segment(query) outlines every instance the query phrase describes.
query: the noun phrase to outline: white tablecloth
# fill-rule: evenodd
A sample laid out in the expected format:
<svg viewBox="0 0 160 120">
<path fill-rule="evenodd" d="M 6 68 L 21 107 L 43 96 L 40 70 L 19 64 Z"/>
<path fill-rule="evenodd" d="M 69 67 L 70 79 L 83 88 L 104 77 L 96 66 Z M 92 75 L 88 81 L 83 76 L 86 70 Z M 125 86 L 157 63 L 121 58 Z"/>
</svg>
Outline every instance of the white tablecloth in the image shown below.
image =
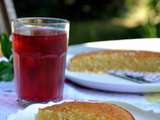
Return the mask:
<svg viewBox="0 0 160 120">
<path fill-rule="evenodd" d="M 66 82 L 64 88 L 64 99 L 68 99 L 85 100 L 90 100 L 109 101 L 118 101 L 125 102 L 129 103 L 146 110 L 151 110 L 151 109 L 157 112 L 160 112 L 160 103 L 156 102 L 149 102 L 143 94 L 126 94 L 100 91 L 85 88 L 74 84 L 70 82 Z M 6 120 L 6 118 L 9 114 L 14 113 L 19 110 L 24 108 L 21 107 L 17 104 L 16 99 L 17 99 L 16 94 L 14 88 L 14 84 L 11 82 L 6 82 L 8 83 L 2 82 L 0 82 L 0 120 Z"/>
</svg>

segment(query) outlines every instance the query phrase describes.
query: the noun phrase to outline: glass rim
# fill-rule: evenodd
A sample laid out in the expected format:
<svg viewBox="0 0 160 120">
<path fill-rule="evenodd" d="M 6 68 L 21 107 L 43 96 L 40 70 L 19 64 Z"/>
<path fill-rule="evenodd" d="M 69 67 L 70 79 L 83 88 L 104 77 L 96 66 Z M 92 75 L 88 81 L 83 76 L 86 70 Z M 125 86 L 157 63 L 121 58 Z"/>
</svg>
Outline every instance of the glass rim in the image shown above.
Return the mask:
<svg viewBox="0 0 160 120">
<path fill-rule="evenodd" d="M 47 20 L 51 22 L 43 22 L 45 21 L 41 22 L 44 24 L 47 23 L 45 24 L 50 23 L 53 25 L 56 24 L 69 24 L 70 22 L 66 19 L 61 18 L 47 17 L 22 17 L 20 18 L 19 18 L 11 20 L 12 23 L 14 24 L 19 23 L 28 24 L 30 23 L 25 23 L 25 21 L 30 20 L 39 20 L 37 19 L 42 20 Z M 33 21 L 32 23 L 34 23 Z"/>
</svg>

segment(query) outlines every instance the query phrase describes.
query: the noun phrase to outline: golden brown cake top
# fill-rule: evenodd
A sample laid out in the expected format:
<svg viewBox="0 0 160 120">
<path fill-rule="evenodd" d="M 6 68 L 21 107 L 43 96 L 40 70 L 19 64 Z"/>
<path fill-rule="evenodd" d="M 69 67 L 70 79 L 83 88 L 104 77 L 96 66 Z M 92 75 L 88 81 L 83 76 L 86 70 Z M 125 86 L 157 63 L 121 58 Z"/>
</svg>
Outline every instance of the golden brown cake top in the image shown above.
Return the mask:
<svg viewBox="0 0 160 120">
<path fill-rule="evenodd" d="M 75 56 L 74 58 L 82 56 L 86 56 L 90 55 L 88 56 L 93 55 L 100 54 L 113 55 L 117 55 L 120 56 L 118 55 L 128 56 L 141 57 L 145 57 L 143 58 L 148 57 L 153 57 L 157 56 L 155 57 L 160 57 L 160 52 L 147 51 L 141 50 L 122 50 L 114 49 L 116 50 L 110 49 L 108 50 L 102 50 L 90 52 L 87 52 L 81 53 Z"/>
<path fill-rule="evenodd" d="M 41 111 L 45 111 L 46 110 L 50 111 L 63 112 L 68 112 L 73 110 L 76 111 L 86 113 L 86 114 L 89 113 L 96 115 L 97 117 L 99 116 L 103 116 L 107 118 L 113 118 L 108 120 L 134 120 L 133 116 L 128 111 L 121 107 L 117 105 L 109 103 L 100 103 L 84 102 L 64 102 L 64 103 L 51 106 L 41 109 Z"/>
<path fill-rule="evenodd" d="M 98 73 L 104 73 L 110 70 L 127 70 L 145 72 L 159 72 L 160 70 L 160 52 L 145 51 L 129 50 L 99 50 L 101 51 L 97 51 L 85 53 L 81 53 L 76 55 L 72 58 L 71 59 L 69 63 L 68 68 L 71 71 L 81 71 L 86 72 L 86 71 Z"/>
</svg>

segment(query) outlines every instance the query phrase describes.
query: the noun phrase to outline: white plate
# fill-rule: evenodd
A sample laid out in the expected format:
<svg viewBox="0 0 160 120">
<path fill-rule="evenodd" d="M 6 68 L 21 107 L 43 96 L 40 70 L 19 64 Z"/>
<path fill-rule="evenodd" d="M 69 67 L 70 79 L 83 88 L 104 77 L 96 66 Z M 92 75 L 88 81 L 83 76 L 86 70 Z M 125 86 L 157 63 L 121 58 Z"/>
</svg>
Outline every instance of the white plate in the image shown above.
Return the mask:
<svg viewBox="0 0 160 120">
<path fill-rule="evenodd" d="M 50 105 L 54 105 L 56 103 L 49 103 L 47 104 L 35 104 L 31 105 L 23 110 L 21 110 L 18 112 L 14 114 L 9 115 L 7 120 L 35 120 L 35 117 L 37 113 L 39 108 L 42 108 Z M 151 111 L 145 111 L 133 106 L 132 105 L 120 102 L 109 102 L 112 103 L 122 106 L 122 107 L 127 109 L 128 111 L 132 113 L 132 114 L 135 118 L 135 120 L 159 120 L 160 118 L 160 114 L 158 113 L 154 113 Z"/>
<path fill-rule="evenodd" d="M 160 92 L 160 83 L 150 83 L 140 84 L 136 83 L 120 78 L 116 77 L 106 74 L 99 75 L 99 74 L 90 73 L 76 72 L 72 72 L 68 70 L 66 70 L 66 77 L 70 80 L 78 84 L 88 87 L 96 89 L 109 91 L 124 92 L 138 93 L 155 92 Z M 79 53 L 85 52 L 98 50 L 103 49 L 121 49 L 140 50 L 147 50 L 156 51 L 160 52 L 160 46 L 159 48 L 160 42 L 160 40 L 158 39 L 139 39 L 133 40 L 135 39 L 131 40 L 125 40 L 109 41 L 95 42 L 77 45 L 71 46 L 69 48 L 67 56 L 67 63 L 69 62 L 70 58 Z"/>
</svg>

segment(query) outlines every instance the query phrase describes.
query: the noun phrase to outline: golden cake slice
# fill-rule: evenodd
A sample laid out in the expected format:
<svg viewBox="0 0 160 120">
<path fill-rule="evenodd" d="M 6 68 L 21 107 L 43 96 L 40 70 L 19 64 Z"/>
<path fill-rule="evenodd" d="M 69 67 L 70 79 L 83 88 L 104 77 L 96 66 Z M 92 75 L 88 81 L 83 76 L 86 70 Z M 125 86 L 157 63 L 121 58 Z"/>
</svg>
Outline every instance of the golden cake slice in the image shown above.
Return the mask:
<svg viewBox="0 0 160 120">
<path fill-rule="evenodd" d="M 36 120 L 135 120 L 133 116 L 128 111 L 121 107 L 114 104 L 108 103 L 100 103 L 82 102 L 66 102 L 64 103 L 55 105 L 44 108 L 39 110 L 39 111 L 36 117 Z"/>
<path fill-rule="evenodd" d="M 68 68 L 71 71 L 79 71 L 86 72 L 86 71 L 90 72 L 101 73 L 106 72 L 109 70 L 127 70 L 145 72 L 160 72 L 160 53 L 158 52 L 143 51 L 127 50 L 101 50 L 103 51 L 90 52 L 86 53 L 82 53 L 74 56 L 70 61 Z"/>
</svg>

